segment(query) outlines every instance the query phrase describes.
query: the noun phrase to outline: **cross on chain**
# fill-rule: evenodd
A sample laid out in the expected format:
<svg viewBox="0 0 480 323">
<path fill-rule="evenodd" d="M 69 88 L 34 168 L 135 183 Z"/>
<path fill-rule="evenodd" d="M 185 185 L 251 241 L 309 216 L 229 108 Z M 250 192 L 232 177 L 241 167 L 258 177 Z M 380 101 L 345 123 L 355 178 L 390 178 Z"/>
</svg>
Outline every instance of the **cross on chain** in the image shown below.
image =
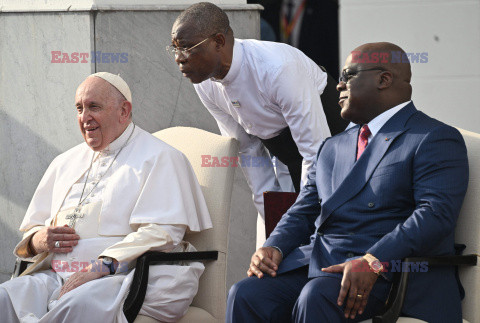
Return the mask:
<svg viewBox="0 0 480 323">
<path fill-rule="evenodd" d="M 85 215 L 81 213 L 81 206 L 79 206 L 75 208 L 74 213 L 66 216 L 65 219 L 70 220 L 69 224 L 67 225 L 72 228 L 73 228 L 75 224 L 77 219 L 85 217 L 83 216 Z"/>
</svg>

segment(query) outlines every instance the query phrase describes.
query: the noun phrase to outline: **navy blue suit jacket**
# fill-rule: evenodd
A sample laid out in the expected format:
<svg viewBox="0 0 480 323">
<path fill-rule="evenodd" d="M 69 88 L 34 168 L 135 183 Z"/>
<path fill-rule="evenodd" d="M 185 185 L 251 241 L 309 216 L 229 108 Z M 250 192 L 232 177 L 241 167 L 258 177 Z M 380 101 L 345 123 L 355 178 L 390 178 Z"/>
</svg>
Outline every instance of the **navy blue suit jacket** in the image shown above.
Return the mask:
<svg viewBox="0 0 480 323">
<path fill-rule="evenodd" d="M 462 136 L 456 129 L 431 118 L 419 111 L 410 103 L 393 116 L 380 130 L 369 144 L 359 160 L 355 162 L 357 139 L 359 126 L 353 127 L 338 135 L 327 139 L 320 147 L 316 163 L 309 174 L 307 185 L 302 189 L 296 202 L 283 217 L 264 246 L 278 246 L 285 256 L 279 268 L 279 274 L 309 264 L 309 277 L 336 274 L 323 273 L 321 268 L 340 263 L 370 253 L 383 262 L 391 263 L 412 256 L 425 256 L 454 254 L 454 229 L 467 187 L 468 179 L 468 165 L 466 148 Z M 458 322 L 461 317 L 460 294 L 453 267 L 427 267 L 428 271 L 412 273 L 403 311 L 404 315 L 411 316 L 431 322 Z M 384 279 L 379 277 L 371 293 L 376 296 L 385 299 L 390 284 Z"/>
</svg>

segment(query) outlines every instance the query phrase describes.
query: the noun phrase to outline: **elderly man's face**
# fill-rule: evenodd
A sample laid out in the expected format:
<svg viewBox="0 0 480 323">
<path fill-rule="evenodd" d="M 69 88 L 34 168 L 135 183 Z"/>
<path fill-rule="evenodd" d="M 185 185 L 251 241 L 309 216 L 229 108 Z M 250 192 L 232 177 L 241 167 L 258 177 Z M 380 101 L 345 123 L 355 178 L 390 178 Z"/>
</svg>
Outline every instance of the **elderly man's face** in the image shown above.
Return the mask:
<svg viewBox="0 0 480 323">
<path fill-rule="evenodd" d="M 343 71 L 346 71 L 349 76 L 347 82 L 341 82 L 337 85 L 337 89 L 340 93 L 339 104 L 341 107 L 341 117 L 357 124 L 361 124 L 368 123 L 371 119 L 373 111 L 372 108 L 375 104 L 376 92 L 376 83 L 375 79 L 381 71 L 379 70 L 360 71 L 364 69 L 371 68 L 373 66 L 363 66 L 363 64 L 357 63 L 352 63 L 352 54 L 347 59 Z"/>
<path fill-rule="evenodd" d="M 204 42 L 192 49 L 187 51 L 187 55 L 179 54 L 175 55 L 175 61 L 183 75 L 189 79 L 193 83 L 200 83 L 213 76 L 219 65 L 220 59 L 218 52 L 215 51 L 215 44 L 213 37 L 209 37 L 209 35 L 198 35 L 195 30 L 192 24 L 179 22 L 174 24 L 172 30 L 172 45 L 178 48 L 190 48 L 205 40 Z"/>
<path fill-rule="evenodd" d="M 121 135 L 125 128 L 126 119 L 124 114 L 126 113 L 123 102 L 116 97 L 111 84 L 101 78 L 95 77 L 89 77 L 77 88 L 75 99 L 75 103 L 78 113 L 77 117 L 81 132 L 87 144 L 95 151 L 99 151 L 104 149 L 112 142 Z"/>
</svg>

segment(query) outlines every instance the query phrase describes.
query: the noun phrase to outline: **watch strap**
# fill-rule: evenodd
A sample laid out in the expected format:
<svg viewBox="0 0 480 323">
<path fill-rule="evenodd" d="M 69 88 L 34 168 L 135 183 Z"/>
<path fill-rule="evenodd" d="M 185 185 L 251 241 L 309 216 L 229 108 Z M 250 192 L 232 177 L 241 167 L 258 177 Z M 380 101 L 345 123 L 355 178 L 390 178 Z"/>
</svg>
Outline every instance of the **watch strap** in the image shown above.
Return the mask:
<svg viewBox="0 0 480 323">
<path fill-rule="evenodd" d="M 114 262 L 112 258 L 107 257 L 103 257 L 102 260 L 103 265 L 105 265 L 109 270 L 110 275 L 116 274 L 115 273 Z M 109 262 L 106 258 L 110 259 L 110 261 Z"/>
</svg>

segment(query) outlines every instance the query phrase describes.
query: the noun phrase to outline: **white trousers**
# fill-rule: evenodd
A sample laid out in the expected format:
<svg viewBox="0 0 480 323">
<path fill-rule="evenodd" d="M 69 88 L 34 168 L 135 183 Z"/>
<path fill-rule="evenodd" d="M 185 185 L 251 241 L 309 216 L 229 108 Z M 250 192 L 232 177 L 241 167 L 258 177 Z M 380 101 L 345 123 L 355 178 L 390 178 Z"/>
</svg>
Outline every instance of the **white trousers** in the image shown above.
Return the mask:
<svg viewBox="0 0 480 323">
<path fill-rule="evenodd" d="M 59 292 L 63 284 L 62 278 L 53 271 L 42 271 L 31 275 L 15 278 L 0 285 L 0 302 L 1 314 L 0 321 L 5 322 L 37 323 L 74 322 L 127 322 L 122 310 L 124 301 L 131 283 L 133 272 L 104 277 L 87 283 L 74 289 L 57 300 Z M 145 301 L 139 314 L 153 317 L 162 322 L 174 322 L 179 320 L 186 312 L 198 289 L 198 281 L 205 267 L 201 263 L 194 262 L 187 266 L 173 265 L 159 265 L 150 267 L 149 280 Z"/>
</svg>

